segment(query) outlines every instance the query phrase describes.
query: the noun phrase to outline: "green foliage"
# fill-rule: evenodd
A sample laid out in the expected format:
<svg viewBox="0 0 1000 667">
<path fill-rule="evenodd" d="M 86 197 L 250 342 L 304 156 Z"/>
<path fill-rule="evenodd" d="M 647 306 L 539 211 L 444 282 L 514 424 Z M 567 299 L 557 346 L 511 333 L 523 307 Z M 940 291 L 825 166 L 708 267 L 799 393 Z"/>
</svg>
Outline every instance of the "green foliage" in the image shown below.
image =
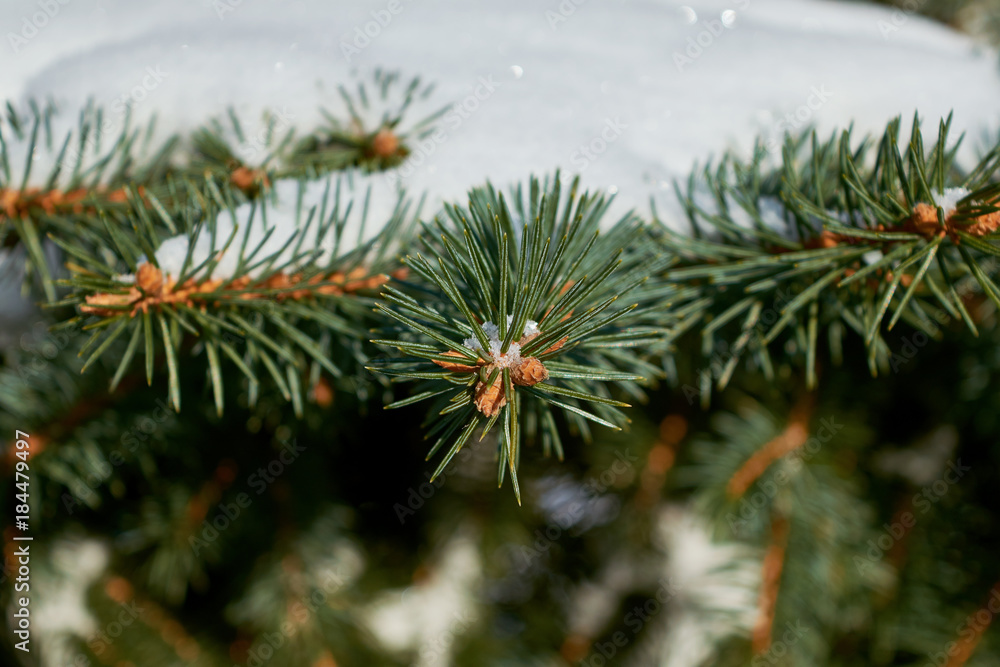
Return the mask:
<svg viewBox="0 0 1000 667">
<path fill-rule="evenodd" d="M 693 230 L 691 236 L 660 227 L 661 242 L 682 261 L 666 273 L 667 281 L 699 288 L 682 329 L 700 328 L 703 356 L 712 360 L 699 377 L 703 400 L 708 398 L 713 382 L 719 390 L 728 384 L 740 360 L 747 359 L 769 377 L 774 377 L 773 349 L 781 350 L 780 364 L 790 360 L 804 367 L 808 386 L 816 386 L 818 349 L 825 346 L 834 362 L 844 357 L 843 339 L 851 330 L 864 339 L 870 373 L 887 372 L 895 365 L 883 332 L 901 321 L 937 340 L 949 323 L 960 321 L 975 333 L 977 325 L 966 304 L 972 279 L 994 303 L 1000 305 L 997 232 L 978 223 L 998 210 L 1000 187 L 996 182 L 1000 146 L 994 148 L 968 172 L 956 161 L 957 146 L 948 142 L 949 119 L 940 123 L 938 138 L 927 151 L 917 118 L 905 144 L 900 145 L 898 120 L 891 122 L 878 142 L 866 139 L 856 143 L 849 130 L 820 143 L 814 133 L 786 139 L 780 167 L 767 167 L 763 150 L 748 164 L 727 155 L 714 170 L 705 168 L 702 185 L 693 174 L 682 199 Z M 937 206 L 938 224 L 919 223 L 915 208 L 922 204 L 932 206 L 952 188 L 964 188 L 954 213 Z"/>
<path fill-rule="evenodd" d="M 169 217 L 185 205 L 204 206 L 204 200 L 190 184 L 209 178 L 236 186 L 247 196 L 256 198 L 270 181 L 288 178 L 316 179 L 328 174 L 351 169 L 373 172 L 397 166 L 410 152 L 409 142 L 427 135 L 444 110 L 431 114 L 408 127 L 408 116 L 415 102 L 428 100 L 434 89 L 414 78 L 404 85 L 399 73 L 376 70 L 369 85 L 360 80 L 354 93 L 341 86 L 338 91 L 346 108 L 346 118 L 323 109 L 327 124 L 299 137 L 287 112 L 265 111 L 263 130 L 249 135 L 233 109 L 229 109 L 224 120 L 214 119 L 188 137 L 157 135 L 155 117 L 143 127 L 133 125 L 130 108 L 120 119 L 91 103 L 81 110 L 77 124 L 60 137 L 53 128 L 61 121 L 57 107 L 30 102 L 27 111 L 18 111 L 8 102 L 5 116 L 0 116 L 0 247 L 24 249 L 28 259 L 24 277 L 24 294 L 30 294 L 37 276 L 49 302 L 58 300 L 53 280 L 59 272 L 45 256 L 44 243 L 48 235 L 94 250 L 105 228 L 98 210 L 120 220 L 121 230 L 126 234 L 136 214 L 149 218 L 140 201 L 149 201 L 160 217 Z M 385 129 L 392 138 L 376 147 L 376 136 Z M 379 117 L 375 127 L 367 127 L 366 114 Z M 393 150 L 383 155 L 387 142 Z"/>
<path fill-rule="evenodd" d="M 879 596 L 889 593 L 894 573 L 887 562 L 865 559 L 868 539 L 877 539 L 874 508 L 863 500 L 856 482 L 842 468 L 847 449 L 862 449 L 869 435 L 852 424 L 846 430 L 842 417 L 821 405 L 812 419 L 803 418 L 809 435 L 799 447 L 774 461 L 743 493 L 735 494 L 729 481 L 744 473 L 743 465 L 789 428 L 796 428 L 797 418 L 784 423 L 759 404 L 744 398 L 737 413 L 718 411 L 712 417 L 712 435 L 695 437 L 689 444 L 692 464 L 678 472 L 676 481 L 697 489 L 695 501 L 703 513 L 715 524 L 716 535 L 725 540 L 734 538 L 764 550 L 775 545 L 782 549 L 783 566 L 773 627 L 783 630 L 789 622 L 805 631 L 788 648 L 789 664 L 822 664 L 839 638 L 869 625 Z"/>
<path fill-rule="evenodd" d="M 270 379 L 301 413 L 303 384 L 314 385 L 323 371 L 356 386 L 351 368 L 367 361 L 363 343 L 372 287 L 357 276 L 376 277 L 395 268 L 394 253 L 413 221 L 412 204 L 401 193 L 391 216 L 371 239 L 362 242 L 368 218 L 369 187 L 359 207 L 351 198 L 351 179 L 328 180 L 320 204 L 308 210 L 301 204 L 306 184 L 299 181 L 292 215 L 287 201 L 279 215 L 271 195 L 245 203 L 240 192 L 207 182 L 207 196 L 192 197 L 200 206 L 185 206 L 174 219 L 158 206 L 156 225 L 143 204 L 133 209 L 132 235 L 121 233 L 115 224 L 105 224 L 108 234 L 105 244 L 92 253 L 59 243 L 80 264 L 72 278 L 59 282 L 74 289 L 59 305 L 77 305 L 81 313 L 59 326 L 79 326 L 91 335 L 78 351 L 85 360 L 83 371 L 105 355 L 113 356 L 117 368 L 109 384 L 112 391 L 139 359 L 143 359 L 148 384 L 165 356 L 171 405 L 180 410 L 178 367 L 186 356 L 203 357 L 218 412 L 224 408 L 222 362 L 235 364 L 249 384 L 251 405 L 255 402 L 261 381 Z M 155 250 L 166 242 L 184 252 L 184 261 L 177 274 L 160 269 Z M 349 222 L 358 224 L 358 244 L 344 237 Z M 224 256 L 231 265 L 221 275 L 215 271 Z M 144 284 L 144 269 L 156 276 L 156 284 Z M 180 236 L 163 239 L 169 229 L 178 231 Z M 121 276 L 122 269 L 136 275 Z"/>
<path fill-rule="evenodd" d="M 82 532 L 101 538 L 111 558 L 87 600 L 101 628 L 121 612 L 106 579 L 126 578 L 140 599 L 162 604 L 100 656 L 87 641 L 72 648 L 91 660 L 188 661 L 190 645 L 165 641 L 159 619 L 175 617 L 200 646 L 195 664 L 233 664 L 280 635 L 273 660 L 285 664 L 405 664 L 410 648 L 390 656 L 369 631 L 373 601 L 458 590 L 430 544 L 461 534 L 483 577 L 458 593 L 475 599 L 476 620 L 450 630 L 455 664 L 567 662 L 624 631 L 634 633 L 615 660 L 641 659 L 640 645 L 660 642 L 678 613 L 704 606 L 706 625 L 737 627 L 744 612 L 686 585 L 637 631 L 625 620 L 630 610 L 655 598 L 659 580 L 683 559 L 656 542 L 672 500 L 687 500 L 740 555 L 782 552 L 771 639 L 788 623 L 803 622 L 808 632 L 773 664 L 918 664 L 947 645 L 993 584 L 998 357 L 996 235 L 981 223 L 996 213 L 998 148 L 970 170 L 963 169 L 945 132 L 927 149 L 918 127 L 902 142 L 897 121 L 877 140 L 855 141 L 849 131 L 822 143 L 812 133 L 788 139 L 776 168 L 761 153 L 747 164 L 731 157 L 693 177 L 682 197 L 694 232 L 687 236 L 629 214 L 609 222 L 610 199 L 553 176 L 500 193 L 488 184 L 423 224 L 419 241 L 408 235 L 421 211 L 402 195 L 378 235 L 355 246 L 352 224 L 369 216 L 372 194 L 354 193 L 352 172 L 328 182 L 321 204 L 305 207 L 307 178 L 326 169 L 387 167 L 364 148 L 383 127 L 413 139 L 400 118 L 427 90 L 412 82 L 379 126 L 359 126 L 364 114 L 390 99 L 399 79 L 379 73 L 375 94 L 363 86 L 352 96 L 351 119 L 302 139 L 276 117 L 252 164 L 240 150 L 249 140 L 234 114 L 190 138 L 196 157 L 181 168 L 166 158 L 131 159 L 144 133 L 103 144 L 108 165 L 57 183 L 90 191 L 84 209 L 35 207 L 19 218 L 3 219 L 5 245 L 58 245 L 72 276 L 47 285 L 71 292 L 48 305 L 41 323 L 5 355 L 0 374 L 0 428 L 32 431 L 32 513 L 39 563 L 49 563 L 46 545 Z M 882 460 L 889 454 L 921 455 L 923 437 L 948 429 L 975 469 L 938 498 L 889 552 L 868 559 L 870 545 L 922 486 Z M 651 383 L 660 375 L 685 383 L 705 360 L 698 379 L 704 389 L 729 387 L 732 411 L 706 413 Z M 121 275 L 157 265 L 165 242 L 191 250 L 167 291 Z M 774 453 L 744 488 L 730 482 L 797 424 L 807 440 Z M 744 665 L 758 657 L 742 635 L 712 648 L 715 665 Z M 937 221 L 917 220 L 913 210 L 953 187 L 967 187 L 954 212 L 933 208 Z M 19 141 L 5 125 L 5 146 L 43 144 L 47 111 L 38 110 L 34 130 L 20 118 Z M 745 563 L 717 557 L 702 580 L 746 580 Z M 603 618 L 581 635 L 577 603 L 598 591 Z M 815 412 L 782 417 L 802 386 L 818 386 Z M 273 200 L 287 174 L 297 175 L 295 212 Z M 939 342 L 907 354 L 898 323 Z M 522 509 L 485 490 L 509 474 Z M 519 385 L 514 350 L 546 370 Z M 532 443 L 558 458 L 583 441 L 564 464 L 520 455 Z M 248 189 L 231 181 L 240 166 L 262 170 Z M 427 458 L 444 453 L 432 477 L 421 464 L 426 449 L 418 433 L 433 441 Z M 666 413 L 695 436 L 685 439 L 657 425 Z M 180 417 L 143 389 L 143 380 L 165 390 Z M 234 270 L 215 279 L 224 249 L 237 250 Z M 265 242 L 280 224 L 293 231 L 278 248 Z M 975 653 L 984 665 L 996 655 L 988 636 Z M 303 446 L 302 458 L 280 458 L 288 442 Z M 309 392 L 323 379 L 334 383 L 326 399 Z M 428 418 L 401 407 L 428 401 Z M 361 278 L 384 273 L 397 279 L 380 285 Z M 322 597 L 302 618 L 294 606 Z M 507 402 L 480 400 L 493 387 Z M 392 420 L 369 412 L 387 402 Z M 371 360 L 372 342 L 391 352 Z M 827 440 L 831 423 L 846 425 Z"/>
<path fill-rule="evenodd" d="M 564 197 L 558 174 L 550 181 L 532 180 L 527 188 L 516 188 L 509 201 L 489 186 L 471 191 L 468 208 L 446 206 L 446 217 L 425 225 L 420 247 L 424 253 L 405 258 L 414 280 L 406 285 L 414 296 L 391 287 L 382 295 L 390 305 L 377 304 L 378 309 L 400 324 L 372 342 L 399 349 L 404 355 L 373 365 L 373 369 L 407 381 L 420 381 L 410 397 L 387 406 L 393 409 L 432 397 L 429 437 L 437 437 L 427 458 L 447 444 L 448 449 L 435 473 L 436 477 L 481 426 L 480 440 L 500 421 L 498 480 L 501 485 L 508 468 L 518 498 L 517 468 L 523 440 L 540 440 L 544 453 L 562 457 L 562 447 L 552 408 L 559 408 L 573 429 L 589 440 L 588 421 L 616 429 L 629 422 L 620 408 L 628 405 L 614 397 L 604 382 L 616 383 L 631 396 L 643 399 L 638 384 L 655 375 L 656 369 L 633 350 L 662 335 L 663 329 L 642 323 L 644 318 L 662 314 L 665 289 L 639 290 L 650 273 L 666 261 L 646 250 L 644 225 L 628 214 L 600 235 L 600 222 L 611 202 L 602 195 L 577 194 L 577 180 Z M 535 356 L 546 368 L 548 381 L 517 387 L 517 360 Z M 498 409 L 478 403 L 491 387 L 506 399 Z M 617 304 L 622 298 L 639 299 L 625 308 Z M 538 336 L 530 338 L 529 321 L 537 324 Z M 492 342 L 485 325 L 497 323 Z"/>
<path fill-rule="evenodd" d="M 447 106 L 435 111 L 407 128 L 403 121 L 412 104 L 426 101 L 433 94 L 434 86 L 423 84 L 419 78 L 412 79 L 397 93 L 404 83 L 398 73 L 375 70 L 371 86 L 359 81 L 354 92 L 341 85 L 337 89 L 348 112 L 348 119 L 343 119 L 325 109 L 321 110 L 328 123 L 295 143 L 286 159 L 289 175 L 308 175 L 355 167 L 370 171 L 389 169 L 402 163 L 411 152 L 410 144 L 427 136 L 433 131 L 435 122 L 448 110 Z M 393 137 L 388 146 L 378 144 L 377 139 L 384 130 Z"/>
<path fill-rule="evenodd" d="M 30 293 L 32 278 L 36 275 L 41 278 L 46 298 L 52 302 L 57 296 L 52 282 L 53 272 L 43 248 L 44 237 L 52 232 L 65 239 L 88 239 L 100 225 L 92 214 L 95 205 L 100 204 L 107 208 L 121 206 L 112 194 L 125 186 L 137 189 L 164 180 L 177 142 L 171 138 L 156 147 L 152 145 L 155 118 L 146 128 L 133 127 L 127 112 L 118 131 L 101 108 L 89 104 L 80 112 L 77 127 L 61 137 L 55 135 L 52 123 L 57 111 L 51 104 L 41 108 L 32 101 L 27 113 L 18 112 L 8 101 L 6 116 L 0 118 L 0 194 L 4 195 L 0 209 L 0 244 L 5 248 L 23 248 L 27 259 L 24 275 L 24 293 Z M 41 198 L 53 191 L 60 192 L 62 199 L 45 201 Z M 37 174 L 41 167 L 47 167 L 46 175 L 40 179 Z"/>
</svg>

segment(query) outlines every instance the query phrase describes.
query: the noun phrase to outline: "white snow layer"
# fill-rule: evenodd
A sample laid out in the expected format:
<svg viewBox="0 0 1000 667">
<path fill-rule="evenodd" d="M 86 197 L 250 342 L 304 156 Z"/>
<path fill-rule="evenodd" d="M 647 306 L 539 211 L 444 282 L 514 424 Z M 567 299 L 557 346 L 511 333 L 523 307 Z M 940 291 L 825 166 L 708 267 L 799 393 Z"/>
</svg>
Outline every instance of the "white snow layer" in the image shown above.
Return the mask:
<svg viewBox="0 0 1000 667">
<path fill-rule="evenodd" d="M 237 272 L 242 254 L 249 278 L 255 278 L 270 268 L 285 267 L 286 274 L 306 266 L 324 266 L 335 257 L 356 247 L 355 238 L 359 236 L 366 240 L 376 233 L 395 205 L 397 194 L 389 191 L 383 180 L 353 174 L 354 192 L 358 200 L 348 213 L 340 241 L 335 232 L 336 225 L 329 222 L 333 212 L 336 182 L 333 178 L 303 183 L 290 179 L 276 181 L 264 206 L 246 203 L 230 211 L 221 211 L 216 220 L 214 241 L 207 225 L 196 238 L 189 265 L 196 268 L 214 253 L 218 261 L 209 274 L 200 270 L 197 279 L 230 278 Z M 190 237 L 183 233 L 163 241 L 156 251 L 157 263 L 165 275 L 176 278 L 181 275 L 190 245 Z M 373 185 L 371 199 L 377 202 L 373 207 L 382 217 L 373 219 L 369 210 L 369 223 L 361 229 L 362 205 L 366 185 Z M 115 276 L 119 281 L 130 282 L 134 280 L 134 274 Z M 346 203 L 342 201 L 338 219 L 345 217 Z M 142 255 L 137 264 L 147 261 Z M 275 254 L 277 259 L 263 261 Z"/>
<path fill-rule="evenodd" d="M 5 67 L 0 69 L 0 94 L 20 100 L 51 97 L 71 112 L 91 97 L 121 118 L 128 107 L 139 122 L 157 113 L 162 132 L 191 130 L 232 105 L 251 126 L 267 108 L 305 131 L 320 123 L 319 106 L 342 110 L 335 86 L 379 65 L 438 84 L 424 111 L 453 103 L 438 133 L 424 142 L 396 176 L 412 191 L 429 191 L 432 202 L 462 198 L 469 187 L 490 178 L 500 185 L 559 167 L 583 174 L 585 184 L 619 193 L 618 211 L 634 206 L 645 212 L 651 193 L 671 212 L 670 179 L 687 173 L 694 162 L 733 146 L 746 151 L 759 133 L 772 148 L 785 132 L 816 123 L 822 133 L 855 121 L 858 132 L 879 131 L 890 117 L 919 110 L 934 128 L 938 118 L 955 109 L 955 133 L 968 129 L 974 141 L 997 123 L 1000 98 L 995 53 L 976 49 L 970 39 L 915 15 L 870 6 L 815 0 L 543 0 L 510 0 L 502 4 L 464 1 L 367 0 L 345 4 L 325 1 L 163 0 L 139 3 L 122 0 L 60 0 L 50 18 L 35 0 L 10 0 L 0 6 Z"/>
</svg>

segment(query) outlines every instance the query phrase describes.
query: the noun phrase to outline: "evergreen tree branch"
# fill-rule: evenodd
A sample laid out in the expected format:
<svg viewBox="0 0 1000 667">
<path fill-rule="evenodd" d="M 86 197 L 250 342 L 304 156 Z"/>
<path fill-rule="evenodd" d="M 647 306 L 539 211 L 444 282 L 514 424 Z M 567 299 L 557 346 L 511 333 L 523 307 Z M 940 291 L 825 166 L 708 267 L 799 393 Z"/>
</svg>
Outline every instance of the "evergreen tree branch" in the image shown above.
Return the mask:
<svg viewBox="0 0 1000 667">
<path fill-rule="evenodd" d="M 872 374 L 895 367 L 893 354 L 883 335 L 901 321 L 939 340 L 942 327 L 959 318 L 974 334 L 977 330 L 967 295 L 971 278 L 994 304 L 1000 303 L 996 238 L 1000 220 L 1000 188 L 996 183 L 1000 145 L 992 150 L 970 171 L 956 162 L 956 145 L 948 141 L 951 118 L 940 122 L 938 138 L 928 152 L 916 117 L 909 139 L 901 146 L 898 119 L 890 123 L 879 142 L 854 141 L 849 130 L 820 143 L 812 133 L 786 139 L 780 167 L 766 167 L 762 151 L 747 165 L 727 155 L 715 170 L 705 168 L 700 182 L 692 178 L 682 199 L 693 229 L 690 237 L 661 226 L 658 237 L 680 260 L 664 277 L 679 287 L 695 287 L 680 331 L 700 329 L 703 354 L 708 365 L 702 371 L 702 385 L 724 389 L 741 359 L 771 373 L 770 345 L 779 342 L 785 359 L 804 365 L 809 388 L 816 385 L 818 350 L 825 339 L 832 359 L 843 358 L 843 332 L 853 330 L 864 340 Z"/>
<path fill-rule="evenodd" d="M 468 209 L 446 206 L 447 217 L 424 225 L 420 254 L 406 257 L 413 278 L 405 284 L 422 299 L 389 288 L 383 295 L 388 303 L 378 305 L 379 310 L 398 324 L 373 341 L 407 355 L 378 361 L 371 368 L 405 380 L 422 380 L 413 395 L 435 399 L 428 422 L 437 438 L 430 455 L 451 443 L 435 477 L 480 427 L 483 439 L 498 421 L 499 482 L 508 470 L 520 501 L 516 474 L 522 441 L 540 440 L 545 453 L 563 454 L 551 408 L 559 408 L 569 424 L 588 437 L 588 421 L 617 429 L 628 423 L 620 408 L 628 405 L 614 398 L 602 382 L 622 382 L 633 391 L 649 369 L 632 350 L 642 342 L 634 334 L 655 338 L 664 329 L 646 323 L 663 317 L 662 304 L 672 288 L 665 286 L 640 290 L 650 272 L 666 265 L 666 258 L 649 253 L 642 241 L 646 230 L 631 214 L 624 217 L 605 234 L 597 233 L 610 201 L 601 196 L 578 194 L 575 180 L 565 196 L 558 174 L 550 181 L 531 180 L 526 189 L 516 188 L 509 200 L 489 186 L 471 191 Z M 617 306 L 618 298 L 642 299 L 627 307 Z M 401 407 L 416 401 L 411 398 L 387 407 Z M 591 344 L 600 335 L 602 345 Z"/>
</svg>

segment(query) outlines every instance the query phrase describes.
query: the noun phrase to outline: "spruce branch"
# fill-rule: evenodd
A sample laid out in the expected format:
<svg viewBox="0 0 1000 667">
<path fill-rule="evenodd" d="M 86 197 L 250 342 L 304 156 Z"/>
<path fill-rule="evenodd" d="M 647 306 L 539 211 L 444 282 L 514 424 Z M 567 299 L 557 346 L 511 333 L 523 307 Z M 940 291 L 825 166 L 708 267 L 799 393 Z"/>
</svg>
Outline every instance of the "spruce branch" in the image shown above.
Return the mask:
<svg viewBox="0 0 1000 667">
<path fill-rule="evenodd" d="M 432 112 L 411 125 L 404 122 L 414 104 L 426 102 L 434 92 L 434 86 L 423 83 L 418 76 L 405 82 L 400 73 L 376 69 L 370 82 L 358 81 L 354 90 L 342 85 L 337 89 L 347 113 L 346 119 L 322 108 L 327 123 L 294 143 L 282 158 L 282 172 L 288 176 L 309 176 L 355 167 L 368 171 L 380 171 L 400 165 L 412 151 L 412 143 L 426 137 L 433 131 L 437 120 L 447 111 L 447 106 Z"/>
<path fill-rule="evenodd" d="M 115 641 L 106 633 L 95 635 L 89 642 L 75 635 L 69 640 L 75 650 L 76 660 L 86 659 L 91 664 L 105 664 L 111 660 L 126 661 L 126 656 L 143 660 L 164 660 L 197 667 L 209 667 L 225 661 L 227 657 L 223 648 L 204 637 L 199 628 L 186 626 L 174 609 L 160 604 L 145 591 L 128 578 L 134 573 L 109 571 L 95 583 L 87 595 L 88 608 L 101 628 L 114 628 L 116 623 L 121 627 L 123 619 L 127 621 L 127 641 Z"/>
<path fill-rule="evenodd" d="M 644 318 L 661 308 L 662 298 L 672 288 L 640 289 L 649 273 L 665 266 L 667 260 L 648 251 L 644 226 L 629 213 L 602 235 L 598 229 L 611 201 L 602 195 L 578 194 L 575 179 L 565 195 L 558 174 L 550 180 L 532 179 L 526 188 L 516 187 L 508 200 L 490 185 L 471 191 L 468 207 L 446 206 L 446 216 L 423 225 L 419 254 L 407 256 L 409 292 L 388 286 L 377 309 L 397 324 L 372 342 L 399 350 L 404 356 L 379 360 L 371 369 L 395 377 L 397 382 L 421 381 L 410 396 L 387 406 L 389 410 L 432 398 L 428 437 L 436 438 L 427 459 L 447 444 L 446 454 L 434 474 L 435 478 L 479 429 L 481 439 L 498 425 L 498 482 L 509 472 L 520 503 L 517 471 L 522 442 L 541 440 L 544 453 L 562 457 L 562 446 L 553 413 L 555 408 L 587 439 L 591 422 L 619 430 L 629 422 L 620 409 L 629 405 L 615 398 L 605 383 L 618 383 L 635 394 L 651 368 L 634 350 L 645 339 L 663 335 L 663 329 L 644 324 Z M 641 299 L 623 307 L 619 299 Z"/>
<path fill-rule="evenodd" d="M 849 130 L 820 143 L 814 132 L 786 138 L 780 167 L 766 167 L 762 149 L 749 164 L 727 155 L 716 168 L 706 167 L 698 180 L 693 174 L 684 193 L 677 189 L 691 224 L 691 236 L 660 226 L 660 242 L 680 259 L 664 278 L 679 287 L 694 287 L 677 332 L 700 329 L 702 352 L 708 362 L 700 377 L 703 401 L 707 401 L 713 384 L 720 390 L 729 383 L 739 362 L 746 359 L 770 377 L 773 373 L 772 349 L 782 349 L 782 361 L 804 364 L 808 387 L 817 385 L 818 351 L 825 341 L 832 359 L 842 359 L 844 333 L 853 330 L 864 342 L 872 375 L 895 368 L 892 350 L 883 335 L 901 322 L 938 340 L 947 326 L 960 320 L 974 334 L 981 316 L 968 298 L 972 281 L 994 305 L 1000 305 L 998 228 L 1000 224 L 1000 187 L 996 182 L 1000 145 L 992 149 L 972 170 L 965 170 L 956 158 L 958 143 L 949 142 L 950 117 L 939 124 L 937 141 L 927 148 L 916 116 L 908 138 L 900 140 L 900 120 L 891 121 L 879 141 L 855 141 Z"/>
<path fill-rule="evenodd" d="M 315 178 L 331 172 L 355 169 L 370 172 L 385 170 L 400 165 L 412 151 L 412 143 L 428 136 L 447 107 L 439 109 L 412 123 L 407 121 L 415 104 L 426 104 L 435 91 L 433 85 L 424 85 L 419 78 L 404 81 L 400 73 L 376 69 L 370 80 L 358 80 L 353 88 L 342 85 L 336 90 L 345 110 L 338 112 L 320 109 L 326 123 L 305 133 L 294 125 L 295 116 L 286 110 L 266 113 L 262 130 L 249 135 L 246 125 L 231 107 L 224 118 L 215 118 L 191 136 L 191 158 L 182 170 L 192 176 L 212 175 L 219 181 L 229 180 L 234 186 L 251 193 L 268 181 L 289 178 Z"/>
<path fill-rule="evenodd" d="M 822 664 L 839 638 L 857 631 L 859 624 L 872 617 L 879 602 L 891 592 L 894 573 L 887 562 L 862 559 L 864 571 L 859 573 L 858 558 L 864 559 L 869 540 L 878 537 L 874 507 L 861 496 L 856 482 L 837 463 L 847 450 L 869 446 L 861 432 L 850 427 L 841 430 L 840 415 L 831 414 L 823 403 L 813 409 L 810 397 L 791 408 L 787 419 L 780 419 L 752 400 L 740 399 L 738 412 L 716 411 L 711 420 L 712 435 L 697 435 L 689 445 L 693 461 L 679 469 L 676 480 L 683 486 L 696 487 L 695 505 L 709 518 L 719 539 L 737 540 L 761 549 L 761 584 L 754 627 L 741 663 L 767 653 L 788 623 L 808 629 L 809 635 L 787 647 L 796 664 Z"/>
<path fill-rule="evenodd" d="M 96 210 L 123 207 L 127 201 L 126 185 L 141 192 L 143 188 L 165 178 L 176 142 L 172 137 L 154 147 L 152 141 L 155 119 L 145 128 L 133 127 L 127 112 L 118 131 L 101 108 L 89 104 L 81 110 L 76 128 L 59 138 L 52 129 L 57 110 L 52 104 L 41 107 L 32 101 L 27 112 L 19 112 L 8 102 L 6 116 L 0 117 L 0 247 L 22 250 L 29 259 L 24 277 L 24 290 L 28 292 L 34 275 L 40 277 L 47 301 L 56 300 L 52 269 L 43 247 L 46 236 L 53 232 L 66 240 L 79 239 L 85 243 L 94 234 Z"/>
<path fill-rule="evenodd" d="M 358 168 L 368 172 L 391 168 L 401 163 L 410 152 L 410 143 L 430 133 L 444 108 L 409 125 L 408 118 L 415 103 L 427 100 L 434 90 L 416 78 L 405 84 L 398 73 L 377 70 L 371 82 L 358 81 L 356 93 L 339 87 L 346 109 L 342 116 L 323 110 L 328 124 L 303 135 L 289 112 L 266 112 L 262 131 L 249 135 L 233 109 L 228 110 L 225 120 L 214 119 L 190 136 L 158 138 L 155 117 L 143 127 L 134 126 L 128 110 L 121 119 L 90 103 L 81 111 L 76 126 L 59 137 L 53 129 L 60 117 L 55 106 L 30 103 L 27 112 L 19 112 L 8 103 L 6 117 L 0 117 L 0 247 L 24 252 L 29 259 L 24 277 L 24 293 L 30 293 L 33 277 L 39 277 L 47 302 L 58 299 L 54 283 L 57 272 L 43 250 L 48 237 L 69 253 L 68 245 L 95 252 L 107 224 L 117 227 L 112 233 L 129 235 L 131 216 L 139 215 L 145 225 L 165 225 L 175 233 L 170 220 L 188 206 L 203 206 L 204 195 L 190 185 L 208 178 L 231 187 L 253 200 L 274 181 L 290 178 L 315 179 L 333 172 Z M 108 223 L 97 212 L 106 213 Z"/>
<path fill-rule="evenodd" d="M 252 404 L 263 380 L 269 378 L 301 413 L 303 379 L 308 375 L 314 386 L 321 371 L 352 382 L 367 357 L 363 350 L 366 317 L 375 288 L 400 272 L 393 256 L 414 220 L 413 204 L 401 194 L 390 217 L 375 236 L 363 242 L 371 190 L 367 190 L 359 207 L 352 197 L 350 177 L 316 183 L 281 181 L 261 199 L 236 205 L 242 195 L 224 184 L 221 189 L 209 180 L 201 211 L 187 207 L 185 215 L 172 224 L 182 232 L 166 239 L 164 230 L 132 220 L 133 240 L 108 223 L 104 245 L 95 253 L 77 252 L 80 262 L 69 265 L 73 277 L 59 283 L 74 290 L 61 304 L 75 305 L 79 313 L 74 319 L 91 337 L 79 350 L 86 369 L 109 354 L 118 366 L 111 381 L 112 392 L 138 356 L 145 357 L 146 381 L 150 383 L 162 356 L 166 363 L 170 399 L 175 410 L 180 408 L 179 366 L 189 354 L 204 359 L 217 411 L 221 414 L 224 401 L 221 363 L 232 363 L 249 383 Z M 344 234 L 349 223 L 358 228 L 358 242 Z"/>
</svg>

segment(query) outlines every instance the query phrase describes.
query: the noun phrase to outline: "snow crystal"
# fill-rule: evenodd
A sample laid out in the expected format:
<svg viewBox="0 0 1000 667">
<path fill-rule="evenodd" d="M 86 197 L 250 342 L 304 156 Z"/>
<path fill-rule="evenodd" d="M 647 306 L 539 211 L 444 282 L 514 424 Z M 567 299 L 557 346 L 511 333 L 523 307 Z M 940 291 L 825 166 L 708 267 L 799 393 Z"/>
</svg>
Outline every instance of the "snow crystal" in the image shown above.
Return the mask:
<svg viewBox="0 0 1000 667">
<path fill-rule="evenodd" d="M 521 362 L 520 344 L 512 342 L 509 346 L 506 355 L 502 351 L 502 341 L 490 340 L 490 355 L 494 361 L 494 365 L 499 368 L 510 368 L 519 366 Z"/>
<path fill-rule="evenodd" d="M 934 200 L 935 205 L 943 209 L 946 217 L 952 214 L 956 209 L 959 201 L 971 193 L 968 189 L 961 187 L 956 187 L 952 188 L 946 188 L 943 193 L 936 191 L 932 191 L 932 195 Z"/>
<path fill-rule="evenodd" d="M 495 339 L 499 337 L 499 326 L 487 320 L 482 326 L 483 330 L 485 334 L 488 339 Z M 478 345 L 478 339 L 477 342 Z"/>
<path fill-rule="evenodd" d="M 506 354 L 502 354 L 502 342 L 499 327 L 490 320 L 481 325 L 489 343 L 489 349 L 488 353 L 495 361 L 498 367 L 505 368 L 518 365 L 521 360 L 520 352 L 521 348 L 520 344 L 516 342 L 511 343 Z M 528 320 L 522 333 L 522 337 L 539 333 L 538 323 L 532 320 Z M 481 352 L 483 348 L 476 337 L 472 336 L 463 340 L 463 345 L 473 350 Z M 513 314 L 507 317 L 508 327 L 512 324 Z"/>
<path fill-rule="evenodd" d="M 538 323 L 532 320 L 528 320 L 524 329 L 523 336 L 532 336 L 540 333 L 540 329 L 538 327 Z"/>
<path fill-rule="evenodd" d="M 881 260 L 885 256 L 881 250 L 872 250 L 862 255 L 862 259 L 863 259 L 866 265 L 871 265 Z"/>
</svg>

